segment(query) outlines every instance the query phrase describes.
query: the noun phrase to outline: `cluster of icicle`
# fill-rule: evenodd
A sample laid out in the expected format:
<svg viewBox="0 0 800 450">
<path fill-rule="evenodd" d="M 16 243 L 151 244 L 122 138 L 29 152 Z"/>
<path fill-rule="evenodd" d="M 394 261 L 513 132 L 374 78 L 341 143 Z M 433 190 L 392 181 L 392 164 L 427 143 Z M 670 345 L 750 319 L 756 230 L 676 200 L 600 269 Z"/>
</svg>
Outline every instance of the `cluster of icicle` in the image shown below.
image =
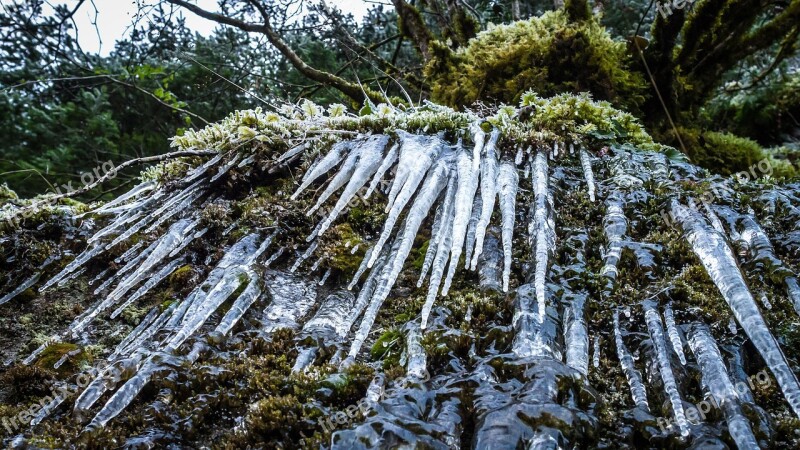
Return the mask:
<svg viewBox="0 0 800 450">
<path fill-rule="evenodd" d="M 423 221 L 434 211 L 431 239 L 419 279 L 420 287 L 428 277 L 428 292 L 419 326 L 424 330 L 437 295 L 447 295 L 463 252 L 467 269 L 478 270 L 496 202 L 500 209 L 503 262 L 502 289 L 509 290 L 519 174 L 518 166 L 523 165 L 527 177 L 532 171 L 535 192 L 529 229 L 536 256 L 534 322 L 543 323 L 545 276 L 555 237 L 548 181 L 548 155 L 557 156 L 560 148 L 527 150 L 527 160 L 521 146 L 513 159 L 501 158 L 499 130 L 486 134 L 477 123 L 464 133 L 472 139 L 470 146 L 448 144 L 441 136 L 397 132 L 396 140 L 386 135 L 368 135 L 337 142 L 307 170 L 292 200 L 313 183 L 337 169 L 307 215 L 312 215 L 340 189 L 340 197 L 308 238 L 309 246 L 290 268 L 294 273 L 318 246 L 317 238 L 328 230 L 355 195 L 366 189 L 365 198 L 369 197 L 394 166 L 383 231 L 369 251 L 349 286 L 351 290 L 366 271 L 370 270 L 357 296 L 343 294 L 329 299 L 333 314 L 308 323 L 310 333 L 318 322 L 334 326 L 337 341 L 342 339 L 364 312 L 344 364 L 356 358 L 383 303 L 397 280 Z M 100 299 L 73 322 L 63 334 L 50 338 L 23 361 L 29 365 L 54 341 L 88 339 L 91 324 L 102 314 L 114 319 L 187 262 L 189 245 L 208 231 L 200 226 L 199 210 L 217 199 L 211 186 L 234 167 L 249 169 L 254 156 L 220 154 L 189 172 L 183 179 L 166 187 L 154 181 L 145 182 L 90 213 L 111 219 L 87 240 L 88 247 L 55 275 L 38 287 L 40 291 L 62 286 L 84 273 L 92 259 L 117 246 L 126 244 L 137 233 L 151 234 L 165 227 L 167 231 L 147 246 L 143 240 L 131 246 L 114 261 L 120 268 L 103 270 L 89 282 Z M 163 310 L 155 307 L 107 358 L 108 364 L 76 400 L 75 412 L 83 417 L 105 393 L 116 390 L 89 425 L 102 426 L 119 414 L 177 350 L 203 327 L 233 292 L 241 292 L 213 331 L 226 335 L 262 295 L 263 278 L 255 268 L 268 266 L 284 252 L 283 247 L 268 258 L 260 258 L 277 234 L 265 236 L 254 232 L 230 247 L 206 279 L 183 300 Z M 266 332 L 296 321 L 313 307 L 313 294 L 293 305 L 275 300 L 290 293 L 279 291 L 288 279 L 266 284 L 274 302 L 263 312 L 272 324 L 263 325 Z M 39 282 L 44 270 L 24 279 L 18 287 L 0 298 L 2 304 Z M 308 147 L 307 141 L 277 158 L 276 165 L 296 160 Z M 590 196 L 594 196 L 594 180 L 586 150 L 580 150 Z M 309 348 L 294 368 L 301 371 L 313 358 L 316 349 Z M 54 410 L 64 399 L 58 398 L 39 413 L 36 423 Z M 119 389 L 113 373 L 133 374 Z M 186 358 L 197 360 L 200 346 L 196 345 Z M 396 227 L 404 212 L 404 224 Z"/>
<path fill-rule="evenodd" d="M 524 165 L 526 175 L 533 167 L 533 180 L 536 192 L 529 229 L 535 246 L 536 260 L 535 284 L 539 321 L 544 314 L 544 288 L 548 257 L 553 250 L 555 235 L 552 216 L 547 214 L 552 206 L 548 185 L 548 154 L 558 155 L 559 146 L 534 152 L 529 147 L 526 154 L 520 146 L 514 159 L 501 158 L 502 153 L 498 148 L 499 130 L 487 134 L 476 124 L 468 131 L 473 144 L 466 146 L 460 140 L 453 146 L 438 136 L 397 132 L 398 141 L 389 146 L 390 138 L 384 135 L 372 135 L 337 143 L 307 170 L 292 198 L 297 198 L 314 182 L 336 169 L 327 185 L 307 214 L 312 216 L 338 190 L 342 190 L 335 204 L 307 238 L 310 243 L 300 262 L 317 248 L 317 238 L 325 232 L 354 198 L 366 187 L 365 199 L 370 197 L 387 172 L 396 166 L 385 208 L 387 215 L 382 232 L 365 257 L 350 284 L 351 289 L 367 270 L 371 271 L 358 296 L 357 303 L 366 305 L 366 312 L 350 349 L 349 357 L 354 358 L 360 350 L 382 305 L 397 280 L 424 220 L 433 211 L 431 236 L 418 281 L 420 288 L 428 278 L 427 293 L 421 316 L 420 327 L 425 329 L 437 295 L 447 295 L 463 252 L 467 269 L 477 270 L 495 204 L 499 203 L 503 256 L 502 289 L 509 290 L 519 174 L 518 166 Z M 580 150 L 590 194 L 594 196 L 594 179 L 586 150 Z M 279 159 L 284 159 L 297 152 L 294 148 Z M 404 212 L 405 221 L 396 227 Z"/>
<path fill-rule="evenodd" d="M 503 291 L 510 290 L 514 236 L 521 174 L 531 179 L 532 193 L 525 212 L 532 270 L 518 290 L 513 349 L 517 357 L 563 358 L 556 334 L 556 309 L 548 297 L 548 279 L 556 247 L 555 210 L 552 198 L 549 159 L 568 147 L 560 143 L 546 149 L 518 148 L 515 159 L 500 149 L 501 136 L 497 129 L 486 134 L 477 123 L 463 134 L 470 142 L 447 143 L 442 136 L 396 131 L 396 136 L 368 135 L 337 142 L 309 167 L 291 198 L 295 199 L 321 178 L 329 180 L 307 215 L 314 215 L 340 190 L 339 197 L 307 238 L 308 246 L 289 269 L 296 272 L 319 246 L 318 238 L 327 232 L 357 194 L 369 198 L 392 171 L 384 226 L 349 285 L 349 289 L 362 284 L 356 295 L 342 290 L 326 298 L 300 332 L 322 337 L 323 343 L 342 343 L 360 316 L 350 347 L 340 361 L 344 366 L 357 357 L 404 266 L 425 219 L 432 215 L 431 236 L 417 285 L 429 284 L 420 319 L 409 333 L 409 372 L 418 378 L 425 369 L 424 353 L 419 343 L 437 297 L 449 292 L 462 254 L 468 270 L 477 270 L 497 245 L 490 228 L 493 213 L 499 205 Z M 84 416 L 105 393 L 114 392 L 94 416 L 90 426 L 103 426 L 121 412 L 165 366 L 178 366 L 178 349 L 188 345 L 225 301 L 238 291 L 232 306 L 211 331 L 226 336 L 267 290 L 272 300 L 262 313 L 262 331 L 271 332 L 282 326 L 299 327 L 299 320 L 315 307 L 315 289 L 285 273 L 262 274 L 264 269 L 285 251 L 281 247 L 269 259 L 262 256 L 277 235 L 251 233 L 229 247 L 209 275 L 185 299 L 162 310 L 155 307 L 114 350 L 107 366 L 75 401 L 74 410 Z M 101 301 L 87 309 L 57 340 L 83 338 L 96 318 L 107 313 L 114 319 L 188 261 L 187 247 L 206 233 L 198 214 L 202 206 L 216 200 L 211 187 L 234 167 L 247 167 L 254 157 L 228 156 L 219 155 L 188 173 L 174 190 L 148 181 L 92 213 L 110 216 L 108 224 L 88 239 L 88 247 L 41 287 L 40 291 L 64 284 L 87 271 L 87 262 L 138 234 L 168 230 L 150 244 L 136 243 L 115 260 L 120 269 L 103 271 L 90 282 Z M 745 282 L 713 207 L 706 206 L 706 216 L 675 201 L 670 206 L 695 253 L 731 308 L 737 320 L 776 377 L 789 404 L 800 416 L 800 387 Z M 671 364 L 671 352 L 686 364 L 682 334 L 670 305 L 664 308 L 663 320 L 654 302 L 643 302 L 646 329 L 652 342 L 655 363 L 680 435 L 692 434 Z M 720 400 L 734 440 L 744 448 L 754 441 L 711 334 L 701 325 L 689 325 L 688 339 L 709 394 Z M 613 174 L 613 189 L 604 189 L 606 212 L 603 224 L 607 242 L 602 273 L 614 282 L 624 246 L 632 248 L 641 262 L 647 260 L 647 252 L 624 239 L 627 232 L 624 189 L 643 186 L 630 167 Z M 584 314 L 585 292 L 566 292 L 572 302 L 565 313 L 565 352 L 568 365 L 586 376 L 588 369 L 589 338 Z M 626 335 L 615 312 L 614 343 L 635 404 L 646 411 L 651 410 L 642 378 L 623 339 Z M 765 234 L 754 220 L 739 220 L 743 232 L 738 237 L 747 243 L 756 260 L 779 263 Z M 590 200 L 597 196 L 591 158 L 585 149 L 577 149 Z M 665 158 L 661 155 L 652 157 L 654 167 L 640 170 L 660 183 L 669 175 Z M 38 283 L 42 272 L 24 278 L 17 288 L 0 298 L 0 304 Z M 293 370 L 302 372 L 314 359 L 317 347 L 303 348 Z M 308 148 L 306 142 L 277 158 L 279 164 L 296 159 Z M 200 357 L 202 343 L 198 341 L 183 358 L 193 362 Z M 119 388 L 109 375 L 113 372 L 131 375 Z M 796 276 L 785 277 L 790 296 L 797 288 Z M 599 339 L 595 336 L 593 366 L 599 366 Z M 57 407 L 62 397 L 41 411 L 38 421 Z M 30 364 L 45 349 L 45 344 L 23 361 Z"/>
</svg>

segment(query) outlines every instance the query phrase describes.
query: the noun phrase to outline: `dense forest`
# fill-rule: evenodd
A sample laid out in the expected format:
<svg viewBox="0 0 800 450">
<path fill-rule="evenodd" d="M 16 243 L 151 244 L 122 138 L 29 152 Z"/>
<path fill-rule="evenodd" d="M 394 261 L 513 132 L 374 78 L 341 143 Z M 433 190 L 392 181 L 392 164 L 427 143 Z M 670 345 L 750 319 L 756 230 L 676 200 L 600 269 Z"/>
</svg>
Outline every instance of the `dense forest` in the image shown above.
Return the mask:
<svg viewBox="0 0 800 450">
<path fill-rule="evenodd" d="M 84 51 L 79 36 L 101 29 L 77 25 L 76 16 L 113 12 L 115 4 L 98 0 L 9 0 L 0 9 L 0 359 L 0 437 L 11 448 L 651 448 L 800 448 L 800 284 L 800 0 L 364 0 L 361 17 L 345 14 L 336 2 L 293 0 L 136 0 L 137 13 L 108 54 Z M 213 33 L 203 36 L 186 23 L 190 16 L 215 24 Z"/>
</svg>

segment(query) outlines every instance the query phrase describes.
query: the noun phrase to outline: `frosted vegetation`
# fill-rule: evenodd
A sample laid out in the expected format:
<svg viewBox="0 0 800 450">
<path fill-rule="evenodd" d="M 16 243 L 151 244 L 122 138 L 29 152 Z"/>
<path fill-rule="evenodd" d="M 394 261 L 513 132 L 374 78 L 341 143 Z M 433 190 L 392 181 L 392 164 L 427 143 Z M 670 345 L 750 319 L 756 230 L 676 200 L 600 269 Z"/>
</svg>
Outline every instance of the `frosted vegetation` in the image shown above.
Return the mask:
<svg viewBox="0 0 800 450">
<path fill-rule="evenodd" d="M 97 357 L 100 369 L 73 399 L 56 399 L 36 420 L 65 415 L 91 431 L 108 427 L 143 398 L 147 387 L 176 375 L 178 368 L 203 366 L 223 343 L 278 339 L 283 329 L 293 330 L 290 377 L 327 375 L 334 384 L 361 363 L 383 368 L 374 355 L 402 354 L 394 363 L 404 375 L 377 375 L 363 393 L 372 410 L 335 433 L 327 445 L 379 447 L 379 435 L 394 442 L 448 448 L 464 446 L 464 423 L 476 425 L 469 435 L 478 449 L 488 444 L 563 449 L 584 443 L 602 420 L 596 390 L 626 387 L 614 400 L 637 431 L 646 427 L 658 442 L 686 446 L 710 439 L 752 449 L 769 441 L 774 431 L 742 411 L 758 411 L 755 397 L 738 393 L 732 385 L 762 362 L 778 383 L 782 405 L 800 416 L 800 391 L 789 346 L 775 335 L 774 313 L 800 309 L 794 257 L 782 260 L 796 242 L 769 235 L 757 216 L 730 193 L 700 207 L 690 186 L 706 175 L 650 140 L 631 117 L 585 97 L 563 96 L 545 100 L 528 93 L 521 102 L 534 113 L 522 120 L 519 108 L 506 106 L 487 116 L 429 104 L 405 111 L 375 104 L 358 116 L 305 104 L 276 112 L 242 111 L 211 127 L 175 138 L 178 149 L 216 149 L 219 154 L 175 175 L 165 163 L 158 177 L 145 181 L 115 200 L 82 213 L 83 229 L 54 250 L 53 262 L 6 275 L 0 303 L 11 303 L 24 293 L 55 293 L 85 279 L 86 309 L 58 333 L 18 354 L 18 363 L 33 365 L 54 345 L 89 345 L 129 314 L 138 320 Z M 753 202 L 779 228 L 796 214 L 797 197 L 773 195 Z M 722 413 L 694 421 L 684 408 L 695 392 L 706 392 L 720 401 Z M 757 352 L 746 368 L 737 358 L 743 342 L 725 326 L 732 316 Z M 245 433 L 259 402 L 235 421 L 237 433 Z M 485 303 L 510 310 L 503 320 L 487 318 Z M 154 304 L 151 300 L 171 284 L 175 289 L 174 300 Z M 775 307 L 768 315 L 756 302 L 752 286 Z M 369 215 L 377 218 L 371 227 L 359 228 L 353 218 Z M 485 346 L 475 344 L 493 333 L 509 336 Z M 498 320 L 492 333 L 476 333 L 477 327 Z M 229 220 L 233 200 L 240 202 L 240 218 Z M 674 425 L 654 432 L 658 418 L 667 418 Z M 737 188 L 731 180 L 715 179 L 730 192 Z M 475 409 L 469 412 L 458 396 L 469 396 Z M 703 389 L 688 388 L 695 371 Z M 267 179 L 265 192 L 248 184 Z M 735 350 L 720 351 L 719 338 Z M 6 217 L 18 213 L 13 207 L 2 210 Z"/>
</svg>

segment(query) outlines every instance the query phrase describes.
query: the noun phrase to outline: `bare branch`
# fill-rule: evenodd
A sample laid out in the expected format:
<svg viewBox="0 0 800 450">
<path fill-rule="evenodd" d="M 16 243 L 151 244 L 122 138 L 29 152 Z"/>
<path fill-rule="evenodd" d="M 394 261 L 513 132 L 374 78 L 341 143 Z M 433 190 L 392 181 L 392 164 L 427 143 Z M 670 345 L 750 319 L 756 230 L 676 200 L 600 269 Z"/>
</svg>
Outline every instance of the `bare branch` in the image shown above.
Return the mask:
<svg viewBox="0 0 800 450">
<path fill-rule="evenodd" d="M 426 62 L 432 59 L 431 44 L 434 39 L 432 34 L 425 24 L 418 10 L 404 0 L 392 0 L 400 20 L 400 29 L 402 33 L 413 41 L 423 58 Z"/>
<path fill-rule="evenodd" d="M 248 0 L 249 4 L 256 8 L 264 22 L 260 24 L 250 23 L 221 14 L 205 10 L 193 4 L 183 0 L 166 0 L 172 4 L 185 8 L 199 16 L 219 23 L 235 27 L 244 31 L 264 34 L 269 42 L 302 74 L 312 80 L 333 87 L 358 102 L 363 102 L 366 97 L 379 101 L 384 101 L 380 95 L 364 89 L 359 85 L 348 81 L 331 73 L 317 69 L 308 65 L 283 39 L 280 34 L 273 29 L 269 19 L 268 12 L 261 3 L 255 0 Z"/>
<path fill-rule="evenodd" d="M 106 173 L 95 181 L 80 188 L 72 191 L 47 196 L 29 205 L 14 211 L 8 216 L 3 219 L 10 220 L 24 213 L 56 202 L 62 199 L 69 198 L 88 192 L 108 180 L 116 176 L 117 172 L 131 166 L 140 164 L 156 162 L 182 157 L 195 156 L 209 156 L 219 154 L 214 150 L 185 150 L 152 156 L 139 158 L 127 161 L 115 167 L 115 171 Z"/>
</svg>

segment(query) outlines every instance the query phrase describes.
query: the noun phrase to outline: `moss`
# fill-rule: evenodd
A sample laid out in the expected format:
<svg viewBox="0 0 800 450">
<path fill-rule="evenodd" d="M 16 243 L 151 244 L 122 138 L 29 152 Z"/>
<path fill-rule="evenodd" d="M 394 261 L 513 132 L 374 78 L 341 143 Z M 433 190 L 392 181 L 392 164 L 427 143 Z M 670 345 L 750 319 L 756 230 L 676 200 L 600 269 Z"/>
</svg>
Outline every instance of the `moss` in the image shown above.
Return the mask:
<svg viewBox="0 0 800 450">
<path fill-rule="evenodd" d="M 549 11 L 540 17 L 491 28 L 471 40 L 468 46 L 455 52 L 438 52 L 426 69 L 426 74 L 432 79 L 432 100 L 451 106 L 469 105 L 479 100 L 487 100 L 510 103 L 517 102 L 523 93 L 531 89 L 543 95 L 552 95 L 565 92 L 590 92 L 599 98 L 634 109 L 644 101 L 645 81 L 640 75 L 627 69 L 629 59 L 624 42 L 614 42 L 603 26 L 595 18 L 571 23 L 566 11 Z"/>
<path fill-rule="evenodd" d="M 384 367 L 397 364 L 403 349 L 403 345 L 404 341 L 402 332 L 397 329 L 390 329 L 382 334 L 370 349 L 370 355 L 374 360 L 378 360 L 382 359 Z"/>
<path fill-rule="evenodd" d="M 70 343 L 54 343 L 47 346 L 42 352 L 35 364 L 39 367 L 48 370 L 55 370 L 62 375 L 72 373 L 79 368 L 85 363 L 90 363 L 92 360 L 92 355 L 77 345 Z M 54 367 L 64 356 L 66 359 L 58 369 Z"/>
<path fill-rule="evenodd" d="M 769 176 L 775 178 L 789 178 L 797 176 L 798 172 L 789 158 L 794 152 L 784 149 L 765 150 L 755 141 L 724 132 L 702 131 L 692 128 L 679 128 L 680 137 L 692 162 L 713 172 L 725 175 L 734 175 L 750 181 Z M 665 134 L 665 140 L 678 144 L 675 132 L 670 131 Z"/>
<path fill-rule="evenodd" d="M 19 199 L 18 195 L 12 190 L 8 187 L 7 183 L 2 183 L 0 186 L 0 205 L 10 200 L 15 200 Z"/>
<path fill-rule="evenodd" d="M 359 267 L 364 257 L 366 249 L 360 245 L 363 241 L 360 235 L 354 232 L 349 223 L 342 223 L 332 228 L 322 236 L 323 243 L 322 246 L 323 251 L 328 255 L 330 267 L 337 269 L 346 274 L 353 274 Z M 357 251 L 353 253 L 354 246 L 359 246 Z"/>
<path fill-rule="evenodd" d="M 176 290 L 180 290 L 187 286 L 191 280 L 194 276 L 194 272 L 193 267 L 190 263 L 179 268 L 172 273 L 168 278 L 169 283 L 172 288 Z"/>
<path fill-rule="evenodd" d="M 4 386 L 6 391 L 7 399 L 15 403 L 26 401 L 32 398 L 41 397 L 49 394 L 52 388 L 52 384 L 55 380 L 55 373 L 50 369 L 36 365 L 31 366 L 21 365 L 15 365 L 4 372 L 0 377 L 0 385 Z"/>
</svg>

